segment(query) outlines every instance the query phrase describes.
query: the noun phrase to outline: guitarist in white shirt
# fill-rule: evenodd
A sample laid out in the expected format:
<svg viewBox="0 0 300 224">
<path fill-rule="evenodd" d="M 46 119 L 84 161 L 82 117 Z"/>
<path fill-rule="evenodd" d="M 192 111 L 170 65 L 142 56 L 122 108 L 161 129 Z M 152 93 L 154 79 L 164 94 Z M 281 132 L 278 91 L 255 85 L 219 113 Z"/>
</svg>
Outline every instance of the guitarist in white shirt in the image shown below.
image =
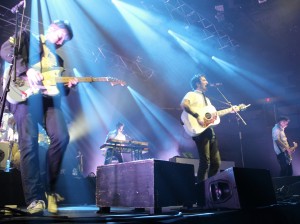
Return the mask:
<svg viewBox="0 0 300 224">
<path fill-rule="evenodd" d="M 280 172 L 280 176 L 293 176 L 292 159 L 292 154 L 297 147 L 298 146 L 296 142 L 293 142 L 293 146 L 291 147 L 288 142 L 287 138 L 285 134 L 285 129 L 288 125 L 290 121 L 288 117 L 284 116 L 282 116 L 278 118 L 277 122 L 273 128 L 272 130 L 272 134 L 274 150 L 277 156 L 277 159 L 281 169 Z"/>
<path fill-rule="evenodd" d="M 206 177 L 211 177 L 217 173 L 221 163 L 221 159 L 219 151 L 218 142 L 212 127 L 209 127 L 199 134 L 192 137 L 195 142 L 198 151 L 199 157 L 199 167 L 197 175 L 197 181 L 198 183 L 206 179 Z M 196 74 L 191 80 L 191 86 L 194 91 L 191 91 L 186 94 L 182 100 L 181 104 L 181 108 L 186 112 L 196 118 L 199 125 L 201 126 L 205 126 L 203 118 L 192 108 L 200 109 L 205 107 L 211 105 L 210 100 L 203 94 L 207 89 L 208 82 L 205 77 L 205 76 L 201 74 Z"/>
</svg>

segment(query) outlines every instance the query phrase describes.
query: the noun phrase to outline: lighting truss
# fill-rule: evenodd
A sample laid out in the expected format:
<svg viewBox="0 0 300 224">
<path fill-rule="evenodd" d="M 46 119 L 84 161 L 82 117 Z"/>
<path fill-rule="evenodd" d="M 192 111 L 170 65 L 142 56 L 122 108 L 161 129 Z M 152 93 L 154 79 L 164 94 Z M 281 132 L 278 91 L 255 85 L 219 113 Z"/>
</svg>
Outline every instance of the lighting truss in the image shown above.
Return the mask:
<svg viewBox="0 0 300 224">
<path fill-rule="evenodd" d="M 3 35 L 7 36 L 12 34 L 12 32 L 15 28 L 16 21 L 16 17 L 15 14 L 12 14 L 10 9 L 4 6 L 0 5 L 0 21 L 2 21 L 3 22 L 1 28 L 1 35 Z M 27 29 L 27 31 L 30 24 L 30 18 L 26 16 L 24 16 L 23 19 L 23 29 Z M 20 24 L 20 21 L 19 22 Z"/>
<path fill-rule="evenodd" d="M 142 60 L 132 60 L 117 54 L 106 49 L 102 46 L 98 46 L 92 45 L 91 49 L 83 49 L 85 50 L 75 55 L 81 55 L 85 58 L 87 58 L 83 55 L 89 54 L 93 58 L 94 63 L 98 63 L 100 59 L 110 63 L 113 67 L 124 70 L 128 73 L 132 74 L 144 80 L 150 79 L 154 75 L 154 70 L 143 65 Z M 12 35 L 16 22 L 15 15 L 11 13 L 10 9 L 4 6 L 0 5 L 0 13 L 1 31 L 1 35 L 5 35 L 6 39 L 9 35 Z M 40 23 L 37 21 L 33 21 L 30 17 L 24 16 L 23 20 L 23 24 L 25 24 L 22 29 L 27 29 L 29 32 L 30 23 L 33 22 Z M 75 49 L 70 48 L 70 49 L 75 51 Z M 139 58 L 139 56 L 136 57 Z"/>
<path fill-rule="evenodd" d="M 192 25 L 199 28 L 202 32 L 201 39 L 203 40 L 207 40 L 211 38 L 215 38 L 218 42 L 220 50 L 229 47 L 238 47 L 238 44 L 233 39 L 220 29 L 217 29 L 215 25 L 207 19 L 194 10 L 192 7 L 187 4 L 182 0 L 162 0 L 172 19 L 184 22 L 188 27 Z"/>
<path fill-rule="evenodd" d="M 135 75 L 140 78 L 144 80 L 148 80 L 149 79 L 153 76 L 154 72 L 154 70 L 143 65 L 141 58 L 139 56 L 134 60 L 129 59 L 123 56 L 118 55 L 108 50 L 101 46 L 96 49 L 98 50 L 91 52 L 94 56 L 94 61 L 97 62 L 100 60 L 103 60 L 107 62 L 113 66 L 114 68 L 119 69 L 125 70 L 131 72 L 131 74 Z"/>
</svg>

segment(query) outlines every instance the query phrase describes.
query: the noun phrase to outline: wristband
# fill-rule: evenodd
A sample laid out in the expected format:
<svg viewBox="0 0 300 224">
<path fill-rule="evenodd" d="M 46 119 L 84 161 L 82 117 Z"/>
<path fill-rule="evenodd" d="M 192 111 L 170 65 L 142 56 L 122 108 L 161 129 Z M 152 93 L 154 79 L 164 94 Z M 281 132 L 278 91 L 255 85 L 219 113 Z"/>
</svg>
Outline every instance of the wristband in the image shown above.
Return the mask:
<svg viewBox="0 0 300 224">
<path fill-rule="evenodd" d="M 198 113 L 194 113 L 193 116 L 193 117 L 197 119 L 199 116 L 199 114 Z"/>
</svg>

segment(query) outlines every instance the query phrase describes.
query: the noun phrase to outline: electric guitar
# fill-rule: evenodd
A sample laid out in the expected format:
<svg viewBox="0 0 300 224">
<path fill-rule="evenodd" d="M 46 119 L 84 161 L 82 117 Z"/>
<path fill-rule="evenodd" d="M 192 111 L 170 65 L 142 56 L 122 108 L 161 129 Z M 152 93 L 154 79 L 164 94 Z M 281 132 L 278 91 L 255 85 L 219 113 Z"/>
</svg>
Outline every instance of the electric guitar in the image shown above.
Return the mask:
<svg viewBox="0 0 300 224">
<path fill-rule="evenodd" d="M 115 78 L 109 77 L 66 77 L 60 76 L 63 70 L 64 69 L 59 67 L 48 71 L 42 72 L 43 79 L 38 85 L 34 86 L 30 86 L 29 82 L 27 81 L 26 77 L 17 77 L 15 82 L 10 81 L 9 91 L 7 95 L 7 99 L 9 103 L 15 104 L 26 101 L 30 96 L 36 94 L 40 93 L 44 95 L 55 96 L 59 94 L 59 90 L 57 87 L 57 83 L 68 83 L 71 79 L 76 78 L 78 79 L 78 82 L 109 82 L 112 86 L 119 85 L 124 86 L 127 84 L 123 81 Z M 5 86 L 7 82 L 9 73 L 10 66 L 4 71 L 3 85 Z"/>
<path fill-rule="evenodd" d="M 288 150 L 283 151 L 285 152 L 285 154 L 286 160 L 288 164 L 291 164 L 292 160 L 292 152 L 293 154 L 295 150 L 298 146 L 299 145 L 295 142 L 293 142 L 293 146 Z"/>
<path fill-rule="evenodd" d="M 218 125 L 220 122 L 220 117 L 232 112 L 233 110 L 238 111 L 245 110 L 248 106 L 249 108 L 250 104 L 248 105 L 240 104 L 239 106 L 235 106 L 225 109 L 217 111 L 215 107 L 211 105 L 206 106 L 202 108 L 192 108 L 192 112 L 193 111 L 199 115 L 199 117 L 203 122 L 203 126 L 200 125 L 195 117 L 185 111 L 182 112 L 181 116 L 181 120 L 186 133 L 190 136 L 193 137 L 199 135 L 209 127 Z"/>
</svg>

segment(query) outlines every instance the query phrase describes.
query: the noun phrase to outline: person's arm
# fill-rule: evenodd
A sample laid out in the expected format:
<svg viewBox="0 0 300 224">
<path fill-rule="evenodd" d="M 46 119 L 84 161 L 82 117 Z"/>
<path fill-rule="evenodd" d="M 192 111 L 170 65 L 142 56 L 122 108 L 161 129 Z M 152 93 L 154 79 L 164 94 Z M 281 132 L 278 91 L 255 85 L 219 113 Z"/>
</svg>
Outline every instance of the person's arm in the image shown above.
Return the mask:
<svg viewBox="0 0 300 224">
<path fill-rule="evenodd" d="M 278 147 L 282 152 L 289 149 L 290 147 L 287 141 L 284 141 L 282 138 L 282 131 L 278 128 L 274 128 L 276 129 L 273 129 L 272 137 L 274 141 Z"/>
<path fill-rule="evenodd" d="M 197 119 L 197 121 L 202 127 L 204 124 L 204 123 L 201 119 L 198 113 L 194 112 L 191 108 L 190 100 L 184 98 L 181 103 L 180 105 L 182 109 L 191 115 L 196 119 Z"/>
<path fill-rule="evenodd" d="M 105 142 L 109 142 L 110 140 L 114 139 L 114 138 L 116 135 L 115 131 L 110 131 L 107 135 Z"/>
<path fill-rule="evenodd" d="M 280 149 L 282 149 L 282 151 L 289 150 L 290 146 L 287 144 L 283 142 L 279 139 L 278 139 L 276 140 L 275 141 L 275 142 Z"/>
<path fill-rule="evenodd" d="M 197 119 L 199 116 L 200 115 L 192 111 L 190 104 L 190 100 L 186 99 L 183 99 L 180 105 L 182 109 L 191 115 L 195 118 Z"/>
</svg>

